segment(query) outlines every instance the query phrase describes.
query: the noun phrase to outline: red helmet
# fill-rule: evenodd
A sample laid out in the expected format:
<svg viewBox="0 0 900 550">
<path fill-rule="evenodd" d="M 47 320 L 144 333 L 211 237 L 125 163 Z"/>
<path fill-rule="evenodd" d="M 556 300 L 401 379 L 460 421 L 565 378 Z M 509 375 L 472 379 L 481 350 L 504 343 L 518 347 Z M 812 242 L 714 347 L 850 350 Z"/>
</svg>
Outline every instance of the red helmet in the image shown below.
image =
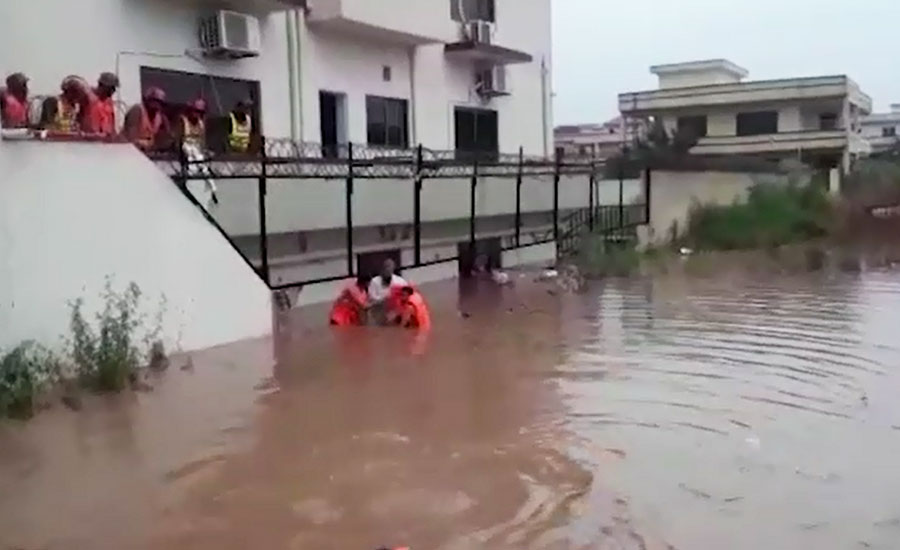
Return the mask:
<svg viewBox="0 0 900 550">
<path fill-rule="evenodd" d="M 189 105 L 190 109 L 201 113 L 205 113 L 207 109 L 207 105 L 205 99 L 199 98 L 192 101 Z"/>
<path fill-rule="evenodd" d="M 154 86 L 145 90 L 144 97 L 145 100 L 153 100 L 161 102 L 165 102 L 166 98 L 165 92 L 159 87 Z"/>
</svg>

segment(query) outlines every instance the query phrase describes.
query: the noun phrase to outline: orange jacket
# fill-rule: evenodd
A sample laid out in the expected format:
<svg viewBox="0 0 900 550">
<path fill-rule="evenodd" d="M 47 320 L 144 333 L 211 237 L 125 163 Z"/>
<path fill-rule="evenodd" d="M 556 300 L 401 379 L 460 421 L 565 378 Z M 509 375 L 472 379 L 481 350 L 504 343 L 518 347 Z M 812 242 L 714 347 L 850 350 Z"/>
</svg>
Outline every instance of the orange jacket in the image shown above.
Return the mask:
<svg viewBox="0 0 900 550">
<path fill-rule="evenodd" d="M 87 133 L 99 134 L 107 136 L 111 136 L 116 133 L 115 112 L 115 104 L 111 97 L 104 99 L 99 98 L 96 94 L 92 92 L 89 97 L 89 101 L 87 113 L 84 122 L 85 126 L 84 131 Z"/>
<path fill-rule="evenodd" d="M 430 313 L 423 297 L 418 291 L 414 291 L 407 301 L 402 303 L 403 311 L 403 320 L 405 324 L 405 328 L 412 328 L 420 330 L 427 330 L 431 329 Z"/>
<path fill-rule="evenodd" d="M 346 326 L 361 325 L 363 318 L 363 309 L 367 302 L 367 293 L 358 287 L 354 280 L 343 289 L 334 303 L 330 315 L 330 324 L 338 326 Z"/>
<path fill-rule="evenodd" d="M 28 107 L 27 102 L 21 101 L 10 93 L 4 92 L 0 97 L 0 102 L 2 102 L 2 112 L 4 123 L 10 127 L 22 127 L 27 126 L 28 120 Z"/>
</svg>

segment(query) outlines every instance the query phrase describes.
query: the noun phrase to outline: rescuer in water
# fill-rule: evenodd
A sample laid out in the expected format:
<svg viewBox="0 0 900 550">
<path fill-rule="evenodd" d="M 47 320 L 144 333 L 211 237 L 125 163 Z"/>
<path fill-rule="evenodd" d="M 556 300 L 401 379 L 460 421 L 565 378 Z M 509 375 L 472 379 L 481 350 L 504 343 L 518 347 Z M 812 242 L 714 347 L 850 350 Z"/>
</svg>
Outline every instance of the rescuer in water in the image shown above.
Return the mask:
<svg viewBox="0 0 900 550">
<path fill-rule="evenodd" d="M 330 315 L 330 324 L 336 326 L 358 326 L 366 324 L 366 313 L 368 306 L 368 297 L 367 288 L 370 281 L 369 277 L 361 275 L 342 289 L 332 308 Z"/>
<path fill-rule="evenodd" d="M 431 326 L 430 315 L 428 308 L 423 296 L 413 287 L 408 285 L 395 290 L 398 296 L 398 310 L 393 317 L 394 323 L 404 328 L 408 328 L 425 331 L 429 330 Z"/>
</svg>

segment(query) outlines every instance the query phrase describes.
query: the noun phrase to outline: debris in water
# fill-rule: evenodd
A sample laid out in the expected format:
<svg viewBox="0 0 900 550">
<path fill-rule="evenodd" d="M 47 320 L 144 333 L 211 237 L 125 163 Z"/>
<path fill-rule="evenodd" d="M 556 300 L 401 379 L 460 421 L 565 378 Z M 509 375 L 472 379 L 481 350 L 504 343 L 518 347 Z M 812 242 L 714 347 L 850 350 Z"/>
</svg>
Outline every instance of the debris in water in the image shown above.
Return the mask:
<svg viewBox="0 0 900 550">
<path fill-rule="evenodd" d="M 467 319 L 471 317 L 471 314 L 467 312 L 463 311 L 459 311 L 459 314 L 461 318 Z"/>
<path fill-rule="evenodd" d="M 160 341 L 157 341 L 152 344 L 150 352 L 150 358 L 149 369 L 156 371 L 163 371 L 169 368 L 169 360 L 165 350 L 164 344 Z"/>
<path fill-rule="evenodd" d="M 683 256 L 688 256 L 693 254 L 694 253 L 693 249 L 686 247 L 682 247 L 679 249 L 679 253 Z"/>
<path fill-rule="evenodd" d="M 540 281 L 555 279 L 559 276 L 559 272 L 554 269 L 546 269 L 542 271 L 538 278 L 539 282 Z"/>
<path fill-rule="evenodd" d="M 707 500 L 712 498 L 711 495 L 700 490 L 689 487 L 682 483 L 679 483 L 678 487 L 696 496 Z"/>
</svg>

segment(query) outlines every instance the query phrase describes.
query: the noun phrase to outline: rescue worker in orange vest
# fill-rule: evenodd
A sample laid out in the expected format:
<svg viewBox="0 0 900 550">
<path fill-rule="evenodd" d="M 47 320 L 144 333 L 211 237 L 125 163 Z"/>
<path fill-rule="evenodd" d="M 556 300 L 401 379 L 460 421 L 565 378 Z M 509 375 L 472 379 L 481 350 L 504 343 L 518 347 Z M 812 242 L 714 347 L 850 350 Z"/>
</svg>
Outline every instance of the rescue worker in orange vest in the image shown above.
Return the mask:
<svg viewBox="0 0 900 550">
<path fill-rule="evenodd" d="M 230 130 L 228 138 L 229 148 L 232 152 L 241 153 L 245 153 L 249 150 L 252 131 L 253 133 L 253 122 L 251 114 L 252 102 L 248 99 L 238 101 L 238 102 L 230 114 Z"/>
<path fill-rule="evenodd" d="M 0 91 L 0 121 L 5 128 L 23 128 L 28 126 L 28 78 L 22 73 L 13 73 L 6 78 L 6 88 Z"/>
<path fill-rule="evenodd" d="M 151 87 L 145 91 L 142 102 L 133 106 L 126 115 L 123 133 L 127 139 L 144 152 L 153 151 L 157 146 L 159 141 L 168 135 L 168 123 L 163 111 L 163 107 L 166 100 L 166 93 L 158 87 Z"/>
<path fill-rule="evenodd" d="M 361 275 L 343 289 L 334 303 L 330 315 L 330 324 L 334 326 L 359 326 L 365 324 L 368 299 L 367 288 L 370 281 L 369 277 Z"/>
<path fill-rule="evenodd" d="M 55 98 L 47 98 L 42 106 L 41 127 L 52 132 L 62 134 L 73 134 L 81 131 L 83 119 L 88 109 L 90 98 L 88 85 L 80 76 L 68 76 L 63 81 L 61 85 L 62 94 Z"/>
<path fill-rule="evenodd" d="M 206 132 L 205 121 L 205 117 L 207 109 L 207 104 L 202 98 L 198 98 L 189 104 L 184 114 L 180 116 L 179 123 L 176 129 L 176 137 L 181 143 L 192 145 L 196 147 L 198 151 L 205 151 Z"/>
<path fill-rule="evenodd" d="M 413 286 L 406 286 L 399 289 L 399 297 L 400 309 L 396 316 L 395 322 L 404 328 L 408 328 L 425 331 L 431 329 L 430 313 L 423 297 Z"/>
<path fill-rule="evenodd" d="M 88 108 L 84 119 L 83 130 L 88 133 L 110 137 L 116 135 L 115 104 L 113 97 L 119 85 L 118 77 L 114 74 L 109 72 L 104 72 L 99 76 L 97 87 L 90 91 Z"/>
</svg>

